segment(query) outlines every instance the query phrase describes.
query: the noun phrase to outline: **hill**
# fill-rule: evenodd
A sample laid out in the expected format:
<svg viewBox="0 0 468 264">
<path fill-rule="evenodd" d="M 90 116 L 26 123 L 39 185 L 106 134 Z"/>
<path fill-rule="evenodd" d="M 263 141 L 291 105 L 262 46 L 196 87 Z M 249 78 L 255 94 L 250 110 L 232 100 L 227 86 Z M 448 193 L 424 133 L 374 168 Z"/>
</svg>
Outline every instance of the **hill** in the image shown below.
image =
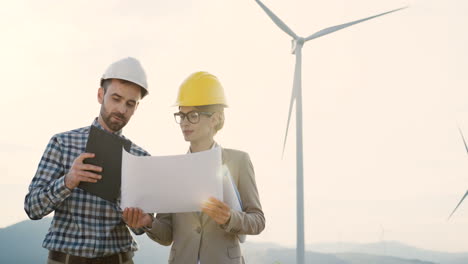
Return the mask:
<svg viewBox="0 0 468 264">
<path fill-rule="evenodd" d="M 373 263 L 386 264 L 455 264 L 468 263 L 468 253 L 461 253 L 457 254 L 431 251 L 419 249 L 396 242 L 386 242 L 385 247 L 385 255 L 382 255 L 382 245 L 378 243 L 371 244 L 335 243 L 311 245 L 306 253 L 306 263 L 335 264 L 369 264 Z M 0 263 L 30 264 L 37 263 L 38 259 L 46 260 L 47 252 L 42 246 L 42 242 L 51 222 L 51 218 L 45 218 L 38 221 L 24 221 L 5 228 L 0 229 Z M 247 241 L 242 247 L 247 263 L 264 264 L 278 264 L 295 263 L 295 249 L 285 247 L 272 243 L 255 243 Z M 170 248 L 162 246 L 152 241 L 146 235 L 141 236 L 135 236 L 140 246 L 140 250 L 136 253 L 135 262 L 141 264 L 166 263 Z M 24 252 L 26 248 L 28 254 L 10 254 L 14 252 Z"/>
</svg>

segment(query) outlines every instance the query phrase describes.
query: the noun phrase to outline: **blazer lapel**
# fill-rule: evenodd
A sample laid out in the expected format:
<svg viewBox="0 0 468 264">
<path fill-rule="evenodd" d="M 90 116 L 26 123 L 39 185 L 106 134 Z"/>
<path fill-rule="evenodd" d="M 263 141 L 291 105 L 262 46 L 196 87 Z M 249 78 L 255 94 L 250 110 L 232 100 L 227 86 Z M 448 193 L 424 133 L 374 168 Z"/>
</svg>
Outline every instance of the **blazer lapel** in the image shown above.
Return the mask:
<svg viewBox="0 0 468 264">
<path fill-rule="evenodd" d="M 209 216 L 202 212 L 200 217 L 199 220 L 200 218 L 202 229 L 205 226 L 210 218 Z"/>
<path fill-rule="evenodd" d="M 202 217 L 203 213 L 201 212 L 192 212 L 191 214 L 195 222 L 201 223 L 199 224 L 201 225 L 202 223 Z"/>
</svg>

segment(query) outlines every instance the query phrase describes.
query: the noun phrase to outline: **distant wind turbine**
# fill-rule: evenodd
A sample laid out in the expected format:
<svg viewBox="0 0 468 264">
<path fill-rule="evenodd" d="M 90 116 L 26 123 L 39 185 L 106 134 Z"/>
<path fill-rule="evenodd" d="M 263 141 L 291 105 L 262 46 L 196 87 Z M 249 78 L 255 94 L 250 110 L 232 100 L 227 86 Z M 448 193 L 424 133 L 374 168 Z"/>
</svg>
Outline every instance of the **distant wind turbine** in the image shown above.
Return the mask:
<svg viewBox="0 0 468 264">
<path fill-rule="evenodd" d="M 386 248 L 385 234 L 385 230 L 383 226 L 381 225 L 380 224 L 381 229 L 380 240 L 381 245 L 383 246 L 383 256 L 386 256 L 387 255 Z"/>
<path fill-rule="evenodd" d="M 287 137 L 292 109 L 294 102 L 296 103 L 296 167 L 297 178 L 296 182 L 297 194 L 297 246 L 296 250 L 297 258 L 297 263 L 304 264 L 305 259 L 304 258 L 304 220 L 303 175 L 303 154 L 302 131 L 302 99 L 301 76 L 301 54 L 304 43 L 308 41 L 334 32 L 353 25 L 359 23 L 381 16 L 404 9 L 405 7 L 393 10 L 373 16 L 347 23 L 323 29 L 305 38 L 298 36 L 278 17 L 259 0 L 255 0 L 271 19 L 280 29 L 293 38 L 292 43 L 292 53 L 296 55 L 296 60 L 292 93 L 290 101 L 288 117 L 285 136 L 283 144 L 283 156 Z"/>
<path fill-rule="evenodd" d="M 448 218 L 447 220 L 449 220 L 461 204 L 464 200 L 466 196 L 467 198 L 468 192 L 467 190 L 464 195 L 461 199 L 460 201 L 455 208 Z M 462 138 L 465 148 L 468 154 L 468 147 L 462 132 L 459 126 L 458 129 Z"/>
</svg>

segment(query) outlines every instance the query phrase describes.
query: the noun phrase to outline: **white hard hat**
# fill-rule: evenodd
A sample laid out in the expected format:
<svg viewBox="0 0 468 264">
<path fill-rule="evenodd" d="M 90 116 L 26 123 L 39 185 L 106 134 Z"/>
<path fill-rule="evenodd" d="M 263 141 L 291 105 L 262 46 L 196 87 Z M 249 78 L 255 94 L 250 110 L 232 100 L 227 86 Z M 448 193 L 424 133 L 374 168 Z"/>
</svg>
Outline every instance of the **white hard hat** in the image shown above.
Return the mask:
<svg viewBox="0 0 468 264">
<path fill-rule="evenodd" d="M 143 88 L 145 92 L 143 93 L 142 98 L 148 93 L 148 88 L 146 74 L 143 68 L 138 60 L 132 57 L 128 57 L 117 61 L 111 64 L 107 69 L 103 75 L 101 79 L 101 85 L 104 80 L 109 79 L 119 79 L 128 81 L 136 84 Z"/>
</svg>

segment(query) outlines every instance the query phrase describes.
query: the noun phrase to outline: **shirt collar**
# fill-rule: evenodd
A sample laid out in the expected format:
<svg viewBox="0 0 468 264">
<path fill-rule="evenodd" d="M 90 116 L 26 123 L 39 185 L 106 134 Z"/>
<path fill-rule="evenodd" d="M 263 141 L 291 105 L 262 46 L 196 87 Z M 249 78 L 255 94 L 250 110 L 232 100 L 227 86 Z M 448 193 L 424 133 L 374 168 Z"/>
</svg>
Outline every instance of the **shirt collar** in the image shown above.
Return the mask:
<svg viewBox="0 0 468 264">
<path fill-rule="evenodd" d="M 115 135 L 122 136 L 122 129 L 116 132 L 110 132 L 105 129 L 104 128 L 98 121 L 98 118 L 96 117 L 93 122 L 92 125 L 102 130 L 106 131 Z"/>
<path fill-rule="evenodd" d="M 219 147 L 221 146 L 216 142 L 215 141 L 210 149 L 213 149 Z M 188 153 L 192 153 L 190 147 L 189 148 L 187 152 Z"/>
</svg>

